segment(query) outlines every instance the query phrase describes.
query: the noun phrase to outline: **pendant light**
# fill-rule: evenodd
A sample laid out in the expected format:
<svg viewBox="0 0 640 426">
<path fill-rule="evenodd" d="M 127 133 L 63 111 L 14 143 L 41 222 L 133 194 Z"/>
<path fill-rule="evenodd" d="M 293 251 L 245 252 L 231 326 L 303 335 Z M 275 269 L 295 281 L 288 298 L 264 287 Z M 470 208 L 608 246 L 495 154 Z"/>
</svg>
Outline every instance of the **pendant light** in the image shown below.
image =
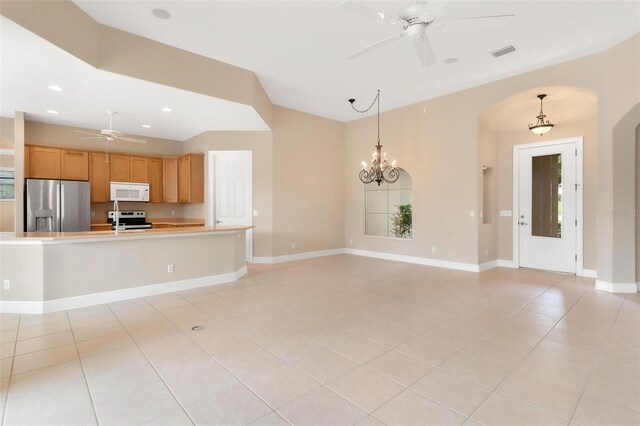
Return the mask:
<svg viewBox="0 0 640 426">
<path fill-rule="evenodd" d="M 380 186 L 382 182 L 393 183 L 397 181 L 401 172 L 397 169 L 395 160 L 389 165 L 386 159 L 386 153 L 382 153 L 382 146 L 380 142 L 380 91 L 379 89 L 376 96 L 372 104 L 367 109 L 361 110 L 356 109 L 354 105 L 355 99 L 348 100 L 354 110 L 359 113 L 366 113 L 377 103 L 377 131 L 378 133 L 376 146 L 374 146 L 375 150 L 372 155 L 370 167 L 367 170 L 367 163 L 363 160 L 362 165 L 363 167 L 359 174 L 359 178 L 363 183 L 367 184 L 375 182 Z"/>
<path fill-rule="evenodd" d="M 543 99 L 548 95 L 544 94 L 540 94 L 536 97 L 540 99 L 540 112 L 537 118 L 537 122 L 535 125 L 529 124 L 528 127 L 530 131 L 541 136 L 545 134 L 551 130 L 555 126 L 547 120 L 545 121 L 546 116 L 543 112 L 543 105 L 542 107 Z"/>
</svg>

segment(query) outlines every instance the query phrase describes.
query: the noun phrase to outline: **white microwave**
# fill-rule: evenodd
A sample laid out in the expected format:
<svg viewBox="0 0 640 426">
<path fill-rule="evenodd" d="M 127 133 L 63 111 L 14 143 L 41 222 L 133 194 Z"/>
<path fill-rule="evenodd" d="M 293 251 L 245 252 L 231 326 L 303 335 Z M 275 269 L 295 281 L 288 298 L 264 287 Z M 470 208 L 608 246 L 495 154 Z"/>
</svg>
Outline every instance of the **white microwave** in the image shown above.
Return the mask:
<svg viewBox="0 0 640 426">
<path fill-rule="evenodd" d="M 149 202 L 149 183 L 137 183 L 115 182 L 110 182 L 110 201 L 132 201 Z"/>
</svg>

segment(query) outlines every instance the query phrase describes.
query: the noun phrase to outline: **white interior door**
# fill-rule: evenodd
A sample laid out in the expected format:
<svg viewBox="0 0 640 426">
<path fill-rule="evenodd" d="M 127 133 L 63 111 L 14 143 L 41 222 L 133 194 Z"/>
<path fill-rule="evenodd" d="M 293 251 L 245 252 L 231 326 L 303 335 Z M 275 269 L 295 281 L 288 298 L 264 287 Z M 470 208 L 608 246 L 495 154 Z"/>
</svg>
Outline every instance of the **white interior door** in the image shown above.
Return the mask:
<svg viewBox="0 0 640 426">
<path fill-rule="evenodd" d="M 518 149 L 518 171 L 516 224 L 519 243 L 519 266 L 540 269 L 572 273 L 576 273 L 578 259 L 577 226 L 577 156 L 578 150 L 575 142 L 540 146 L 528 146 Z"/>
<path fill-rule="evenodd" d="M 214 206 L 213 210 L 215 213 L 214 218 L 216 225 L 222 226 L 239 225 L 252 225 L 252 151 L 219 151 L 212 152 L 213 164 L 213 172 Z M 252 232 L 250 229 L 247 233 L 247 261 L 252 262 Z"/>
</svg>

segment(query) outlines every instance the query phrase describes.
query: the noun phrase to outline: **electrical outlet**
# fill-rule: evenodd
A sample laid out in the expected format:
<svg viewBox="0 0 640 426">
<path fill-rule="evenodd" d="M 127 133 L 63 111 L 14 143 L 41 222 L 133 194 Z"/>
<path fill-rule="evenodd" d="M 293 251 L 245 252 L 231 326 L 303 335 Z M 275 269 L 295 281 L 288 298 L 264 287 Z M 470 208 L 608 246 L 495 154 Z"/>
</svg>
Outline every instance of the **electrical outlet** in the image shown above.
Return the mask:
<svg viewBox="0 0 640 426">
<path fill-rule="evenodd" d="M 489 255 L 489 250 L 487 249 L 485 249 L 485 255 L 489 256 L 487 255 Z"/>
<path fill-rule="evenodd" d="M 90 215 L 92 216 L 90 217 L 95 217 L 95 211 L 91 211 Z"/>
<path fill-rule="evenodd" d="M 353 239 L 349 239 L 349 244 L 353 244 Z"/>
<path fill-rule="evenodd" d="M 259 215 L 259 210 L 253 210 L 253 215 L 254 217 L 258 217 Z"/>
<path fill-rule="evenodd" d="M 432 253 L 436 253 L 436 247 L 434 247 L 436 246 L 432 247 Z"/>
<path fill-rule="evenodd" d="M 175 216 L 175 210 L 171 210 L 171 216 Z"/>
<path fill-rule="evenodd" d="M 4 290 L 9 290 L 11 286 L 10 281 L 9 279 L 4 279 Z"/>
<path fill-rule="evenodd" d="M 295 249 L 296 248 L 296 244 L 294 243 L 291 244 L 292 249 Z"/>
<path fill-rule="evenodd" d="M 173 273 L 174 271 L 174 266 L 173 264 L 169 264 L 167 267 L 167 272 L 169 273 Z"/>
<path fill-rule="evenodd" d="M 470 210 L 469 214 L 471 218 L 475 217 L 475 212 L 474 210 Z"/>
</svg>

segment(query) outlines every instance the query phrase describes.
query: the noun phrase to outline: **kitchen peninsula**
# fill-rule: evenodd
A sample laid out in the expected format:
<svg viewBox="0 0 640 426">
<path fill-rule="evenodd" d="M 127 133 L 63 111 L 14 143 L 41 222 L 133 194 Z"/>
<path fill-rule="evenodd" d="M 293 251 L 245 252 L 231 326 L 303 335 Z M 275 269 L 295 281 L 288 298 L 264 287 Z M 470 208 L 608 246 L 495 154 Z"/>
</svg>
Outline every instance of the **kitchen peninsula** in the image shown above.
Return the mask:
<svg viewBox="0 0 640 426">
<path fill-rule="evenodd" d="M 252 227 L 212 227 L 198 226 L 194 227 L 168 228 L 117 232 L 113 231 L 33 233 L 17 233 L 0 239 L 0 267 L 3 283 L 9 282 L 9 289 L 3 290 L 0 311 L 19 313 L 44 313 L 200 287 L 234 281 L 246 273 L 245 232 Z"/>
</svg>

